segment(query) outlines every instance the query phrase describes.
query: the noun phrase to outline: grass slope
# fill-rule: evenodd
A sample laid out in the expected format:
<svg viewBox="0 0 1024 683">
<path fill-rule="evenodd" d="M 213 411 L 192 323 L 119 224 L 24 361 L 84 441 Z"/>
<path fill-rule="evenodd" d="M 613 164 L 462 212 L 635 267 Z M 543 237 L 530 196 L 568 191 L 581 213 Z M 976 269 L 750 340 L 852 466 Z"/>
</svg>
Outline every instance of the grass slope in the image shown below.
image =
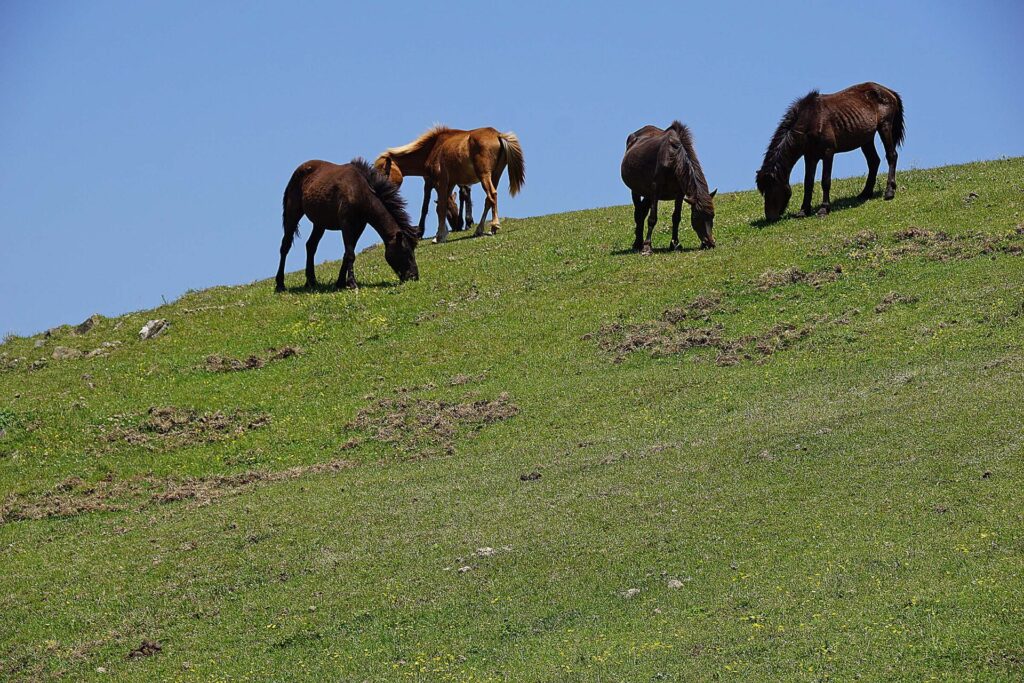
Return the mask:
<svg viewBox="0 0 1024 683">
<path fill-rule="evenodd" d="M 631 209 L 624 206 L 506 222 L 499 237 L 420 247 L 421 281 L 397 286 L 378 249 L 357 258 L 358 292 L 302 292 L 300 272 L 288 275 L 289 293 L 275 296 L 271 282 L 193 292 L 162 308 L 101 321 L 89 333 L 7 340 L 0 352 L 0 677 L 11 680 L 377 680 L 1014 679 L 1024 675 L 1024 407 L 1024 256 L 1024 159 L 901 173 L 895 202 L 838 203 L 833 215 L 762 226 L 756 193 L 725 194 L 717 200 L 716 251 L 631 255 Z M 264 367 L 231 372 L 207 369 L 210 354 L 241 359 L 257 355 Z M 136 338 L 142 323 L 158 316 L 171 322 L 167 333 L 146 342 Z M 104 355 L 55 361 L 57 345 Z M 862 179 L 836 182 L 836 197 L 853 197 Z M 274 361 L 267 349 L 300 346 L 302 354 Z M 145 638 L 160 643 L 160 652 L 129 657 Z M 336 261 L 317 269 L 323 283 L 337 277 Z M 664 207 L 655 247 L 668 242 Z"/>
</svg>

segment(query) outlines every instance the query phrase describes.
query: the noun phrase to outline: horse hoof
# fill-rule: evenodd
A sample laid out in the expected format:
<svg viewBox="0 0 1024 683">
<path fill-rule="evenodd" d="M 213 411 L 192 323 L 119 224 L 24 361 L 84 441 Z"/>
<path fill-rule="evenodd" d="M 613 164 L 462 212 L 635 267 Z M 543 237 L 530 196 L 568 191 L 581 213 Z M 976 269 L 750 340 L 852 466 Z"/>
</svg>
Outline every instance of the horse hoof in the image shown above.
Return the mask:
<svg viewBox="0 0 1024 683">
<path fill-rule="evenodd" d="M 669 247 L 669 251 L 681 251 L 682 249 L 680 243 L 676 241 L 671 241 Z"/>
<path fill-rule="evenodd" d="M 802 209 L 796 213 L 795 216 L 797 218 L 802 218 L 806 217 L 807 213 Z"/>
<path fill-rule="evenodd" d="M 642 248 L 640 252 L 640 256 L 649 256 L 653 254 L 653 250 L 650 243 L 645 243 Z"/>
<path fill-rule="evenodd" d="M 826 207 L 821 207 L 817 212 L 816 216 L 821 217 L 823 217 L 828 215 L 829 211 L 830 210 Z"/>
<path fill-rule="evenodd" d="M 275 287 L 275 292 L 277 293 L 281 293 L 286 291 L 285 285 L 281 284 L 277 284 Z"/>
<path fill-rule="evenodd" d="M 884 195 L 884 200 L 890 200 L 894 199 L 895 193 L 893 192 L 887 191 Z"/>
</svg>

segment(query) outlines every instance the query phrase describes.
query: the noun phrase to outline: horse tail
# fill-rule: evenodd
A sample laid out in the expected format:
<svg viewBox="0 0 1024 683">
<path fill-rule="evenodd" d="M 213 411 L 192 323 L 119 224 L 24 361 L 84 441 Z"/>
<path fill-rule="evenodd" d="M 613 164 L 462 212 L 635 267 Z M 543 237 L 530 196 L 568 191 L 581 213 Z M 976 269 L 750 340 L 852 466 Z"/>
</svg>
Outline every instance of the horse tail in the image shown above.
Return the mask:
<svg viewBox="0 0 1024 683">
<path fill-rule="evenodd" d="M 892 123 L 893 141 L 895 146 L 901 146 L 904 140 L 905 134 L 904 108 L 901 96 L 896 92 L 890 90 L 895 99 L 895 111 L 892 115 Z"/>
<path fill-rule="evenodd" d="M 510 185 L 510 195 L 514 197 L 518 194 L 525 181 L 525 164 L 520 143 L 516 135 L 511 132 L 499 133 L 499 140 L 507 162 Z"/>
<path fill-rule="evenodd" d="M 303 214 L 302 203 L 302 184 L 306 177 L 316 169 L 317 165 L 308 162 L 299 166 L 294 172 L 284 191 L 282 203 L 282 222 L 284 233 L 283 246 L 290 248 L 295 237 L 299 235 L 299 222 Z"/>
</svg>

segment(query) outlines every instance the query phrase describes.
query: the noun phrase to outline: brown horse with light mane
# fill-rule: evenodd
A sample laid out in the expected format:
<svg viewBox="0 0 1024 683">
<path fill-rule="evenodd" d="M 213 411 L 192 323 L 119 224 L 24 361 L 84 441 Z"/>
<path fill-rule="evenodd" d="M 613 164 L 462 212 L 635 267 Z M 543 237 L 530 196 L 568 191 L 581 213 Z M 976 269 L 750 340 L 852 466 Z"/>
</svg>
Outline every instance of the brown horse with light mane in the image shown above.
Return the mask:
<svg viewBox="0 0 1024 683">
<path fill-rule="evenodd" d="M 395 185 L 363 159 L 357 158 L 350 163 L 339 165 L 319 160 L 306 161 L 294 171 L 283 195 L 283 236 L 280 249 L 280 262 L 276 277 L 277 292 L 285 290 L 284 274 L 286 257 L 297 234 L 299 222 L 304 215 L 313 223 L 313 230 L 306 244 L 306 287 L 316 287 L 314 264 L 315 253 L 325 230 L 341 230 L 345 251 L 336 287 L 357 288 L 354 274 L 355 246 L 368 223 L 375 229 L 383 241 L 385 259 L 402 281 L 418 279 L 418 269 L 414 253 L 419 237 L 406 211 L 405 204 Z"/>
<path fill-rule="evenodd" d="M 500 226 L 497 204 L 497 188 L 502 172 L 508 167 L 511 197 L 517 195 L 525 181 L 525 165 L 521 146 L 517 137 L 511 132 L 501 132 L 489 127 L 470 130 L 458 130 L 439 125 L 432 128 L 407 145 L 386 150 L 374 163 L 389 176 L 397 165 L 403 175 L 422 175 L 425 180 L 423 217 L 429 204 L 430 192 L 436 188 L 439 197 L 448 197 L 454 187 L 481 183 L 486 195 L 484 207 L 475 235 L 482 235 L 487 212 L 491 211 L 491 234 L 496 233 Z M 445 224 L 446 206 L 440 201 L 437 208 L 439 227 L 435 242 L 446 242 L 448 231 Z M 420 231 L 424 230 L 424 220 L 421 218 Z"/>
<path fill-rule="evenodd" d="M 898 156 L 897 149 L 903 142 L 905 133 L 903 104 L 899 93 L 876 83 L 869 82 L 853 86 L 836 93 L 822 95 L 816 90 L 793 102 L 781 120 L 766 151 L 761 169 L 756 174 L 757 188 L 764 197 L 765 218 L 771 222 L 780 218 L 788 205 L 792 194 L 789 178 L 792 169 L 802 156 L 805 162 L 804 199 L 797 218 L 813 213 L 811 202 L 817 163 L 822 162 L 823 203 L 817 215 L 826 215 L 830 209 L 830 192 L 833 155 L 860 148 L 865 156 L 869 171 L 866 184 L 858 198 L 865 201 L 873 195 L 880 159 L 874 147 L 874 134 L 878 133 L 885 149 L 888 171 L 888 177 L 884 198 L 892 200 L 896 190 L 895 175 Z"/>
</svg>

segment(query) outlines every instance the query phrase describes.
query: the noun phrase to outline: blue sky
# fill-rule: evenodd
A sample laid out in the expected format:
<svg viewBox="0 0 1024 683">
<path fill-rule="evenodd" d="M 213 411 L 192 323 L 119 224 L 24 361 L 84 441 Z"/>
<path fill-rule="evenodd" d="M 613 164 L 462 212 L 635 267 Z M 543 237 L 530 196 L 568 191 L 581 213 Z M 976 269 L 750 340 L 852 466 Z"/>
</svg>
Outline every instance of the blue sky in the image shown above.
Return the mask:
<svg viewBox="0 0 1024 683">
<path fill-rule="evenodd" d="M 1019 1 L 960 3 L 919 2 L 623 3 L 448 2 L 427 4 L 310 2 L 5 2 L 0 8 L 0 332 L 28 334 L 96 312 L 111 315 L 156 305 L 191 289 L 271 277 L 276 268 L 282 190 L 295 166 L 312 157 L 342 162 L 407 142 L 435 121 L 464 128 L 491 125 L 520 135 L 527 163 L 527 184 L 515 200 L 502 193 L 501 214 L 519 217 L 629 202 L 617 173 L 626 135 L 642 125 L 681 119 L 691 126 L 709 182 L 723 191 L 750 188 L 765 145 L 787 103 L 815 86 L 826 92 L 871 79 L 900 91 L 906 104 L 908 137 L 899 161 L 902 169 L 1024 154 L 1023 7 Z M 864 174 L 861 154 L 836 157 L 836 176 Z M 341 237 L 330 233 L 320 245 L 319 260 L 341 258 Z M 402 189 L 415 206 L 422 186 L 416 178 Z M 303 251 L 292 251 L 288 270 L 301 269 Z M 728 223 L 720 221 L 720 243 L 728 247 Z"/>
</svg>

